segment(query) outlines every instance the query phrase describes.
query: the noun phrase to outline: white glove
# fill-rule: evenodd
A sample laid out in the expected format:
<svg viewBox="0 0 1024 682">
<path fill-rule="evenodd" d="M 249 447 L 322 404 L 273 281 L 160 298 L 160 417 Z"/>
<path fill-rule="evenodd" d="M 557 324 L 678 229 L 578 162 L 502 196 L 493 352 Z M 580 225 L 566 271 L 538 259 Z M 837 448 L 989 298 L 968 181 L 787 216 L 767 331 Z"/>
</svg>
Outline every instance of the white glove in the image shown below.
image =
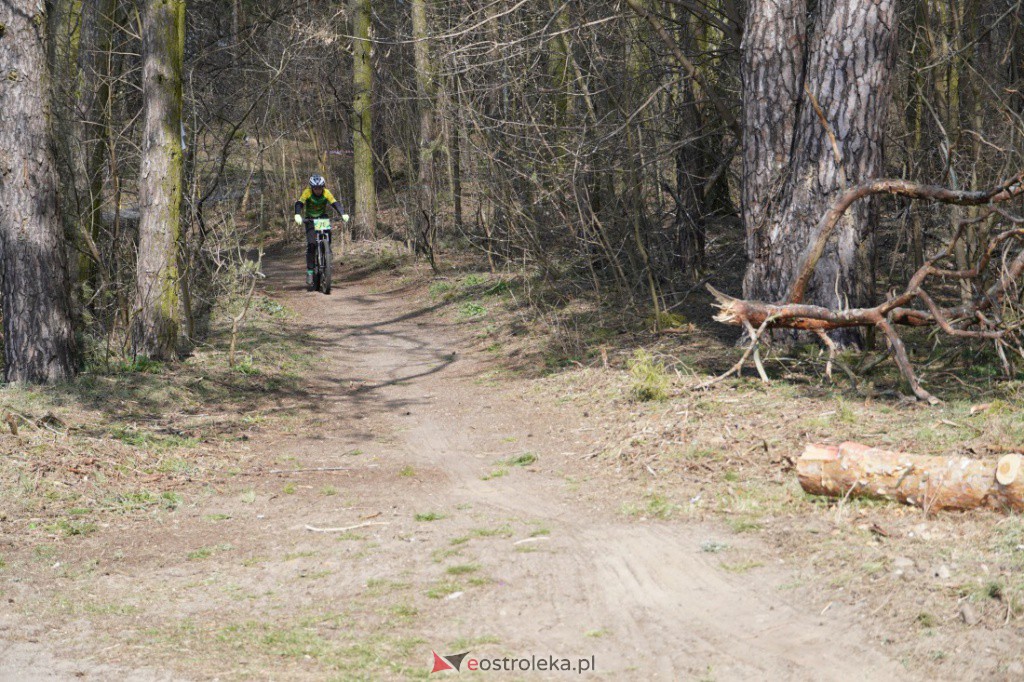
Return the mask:
<svg viewBox="0 0 1024 682">
<path fill-rule="evenodd" d="M 303 224 L 303 220 L 301 215 L 299 214 L 295 214 L 294 219 L 296 223 L 296 224 L 301 225 Z"/>
<path fill-rule="evenodd" d="M 343 214 L 342 216 L 342 220 L 345 222 L 349 222 L 350 218 L 351 217 L 347 214 Z"/>
</svg>

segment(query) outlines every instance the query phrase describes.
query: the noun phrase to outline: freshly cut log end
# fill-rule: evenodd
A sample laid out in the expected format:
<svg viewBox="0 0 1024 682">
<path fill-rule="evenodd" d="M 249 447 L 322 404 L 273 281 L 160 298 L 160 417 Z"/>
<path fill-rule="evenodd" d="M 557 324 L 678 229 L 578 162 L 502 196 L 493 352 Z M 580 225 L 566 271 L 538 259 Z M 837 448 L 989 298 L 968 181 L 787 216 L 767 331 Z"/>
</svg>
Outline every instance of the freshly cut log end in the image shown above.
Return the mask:
<svg viewBox="0 0 1024 682">
<path fill-rule="evenodd" d="M 891 500 L 923 508 L 927 511 L 971 509 L 981 507 L 989 507 L 1007 511 L 1024 511 L 1024 482 L 1018 476 L 1022 455 L 1006 454 L 998 461 L 951 457 L 916 455 L 884 450 L 846 441 L 838 446 L 818 444 L 809 444 L 797 462 L 797 472 L 802 489 L 811 494 L 840 498 L 863 497 Z"/>
<path fill-rule="evenodd" d="M 1017 454 L 1011 454 L 1001 457 L 997 465 L 996 474 L 996 479 L 1000 484 L 1005 486 L 1011 484 L 1015 481 L 1019 471 L 1021 459 L 1021 455 Z"/>
</svg>

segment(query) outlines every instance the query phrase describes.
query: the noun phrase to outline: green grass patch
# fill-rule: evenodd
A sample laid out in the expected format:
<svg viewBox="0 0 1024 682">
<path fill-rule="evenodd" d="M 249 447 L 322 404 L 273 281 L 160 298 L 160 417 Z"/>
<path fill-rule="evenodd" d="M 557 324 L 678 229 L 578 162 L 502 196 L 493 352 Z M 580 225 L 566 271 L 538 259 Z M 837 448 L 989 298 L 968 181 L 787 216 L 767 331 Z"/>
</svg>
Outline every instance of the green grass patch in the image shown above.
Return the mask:
<svg viewBox="0 0 1024 682">
<path fill-rule="evenodd" d="M 512 537 L 514 533 L 512 528 L 507 525 L 503 525 L 492 528 L 477 528 L 470 531 L 470 535 L 477 537 Z"/>
<path fill-rule="evenodd" d="M 462 575 L 472 573 L 478 571 L 480 567 L 475 564 L 461 564 L 447 567 L 445 572 L 451 575 Z"/>
<path fill-rule="evenodd" d="M 459 583 L 451 581 L 439 581 L 426 590 L 426 596 L 432 599 L 443 599 L 456 592 L 460 591 L 462 586 Z"/>
<path fill-rule="evenodd" d="M 668 519 L 679 509 L 679 505 L 673 503 L 663 495 L 656 493 L 646 495 L 643 504 L 627 503 L 623 504 L 622 508 L 622 512 L 628 516 L 634 516 L 663 519 Z"/>
<path fill-rule="evenodd" d="M 738 518 L 732 518 L 727 521 L 730 527 L 734 532 L 739 533 L 755 532 L 761 530 L 762 524 L 754 519 L 743 517 Z"/>
<path fill-rule="evenodd" d="M 435 299 L 443 298 L 453 290 L 453 285 L 447 281 L 434 281 L 429 285 L 428 292 L 431 297 Z"/>
<path fill-rule="evenodd" d="M 46 528 L 49 532 L 58 533 L 67 537 L 92 534 L 98 530 L 98 526 L 94 523 L 79 520 L 67 519 L 58 519 L 55 523 L 49 524 Z"/>
<path fill-rule="evenodd" d="M 499 463 L 509 467 L 516 466 L 523 467 L 531 465 L 537 461 L 537 456 L 531 452 L 526 452 L 516 456 L 500 462 Z"/>
<path fill-rule="evenodd" d="M 177 448 L 192 448 L 198 445 L 199 441 L 195 438 L 176 434 L 165 435 L 131 426 L 116 426 L 109 430 L 109 437 L 122 442 L 128 445 L 142 449 L 165 450 Z"/>
<path fill-rule="evenodd" d="M 630 394 L 633 399 L 640 402 L 661 401 L 668 398 L 671 380 L 663 365 L 654 359 L 650 353 L 644 350 L 637 350 L 627 364 L 632 380 L 630 388 Z"/>
<path fill-rule="evenodd" d="M 186 557 L 189 561 L 194 561 L 206 559 L 217 553 L 229 551 L 233 549 L 233 545 L 226 543 L 209 547 L 202 547 L 192 551 L 187 554 Z"/>
<path fill-rule="evenodd" d="M 487 314 L 487 310 L 484 306 L 476 302 L 468 301 L 461 304 L 458 309 L 458 315 L 462 318 L 477 318 L 485 316 Z"/>
</svg>

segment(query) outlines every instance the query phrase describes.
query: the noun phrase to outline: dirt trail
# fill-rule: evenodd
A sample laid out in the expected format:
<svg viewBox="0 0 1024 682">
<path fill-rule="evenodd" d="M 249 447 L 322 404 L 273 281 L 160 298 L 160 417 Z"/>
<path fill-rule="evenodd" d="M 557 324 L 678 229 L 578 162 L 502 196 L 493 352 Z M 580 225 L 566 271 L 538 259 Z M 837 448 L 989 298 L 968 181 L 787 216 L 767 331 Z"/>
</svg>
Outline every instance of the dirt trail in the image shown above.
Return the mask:
<svg viewBox="0 0 1024 682">
<path fill-rule="evenodd" d="M 710 529 L 677 523 L 646 524 L 616 521 L 613 516 L 584 506 L 548 466 L 536 473 L 482 480 L 492 466 L 505 441 L 542 440 L 541 466 L 548 451 L 556 457 L 573 446 L 572 423 L 559 423 L 555 416 L 523 399 L 524 384 L 484 388 L 476 379 L 487 366 L 459 353 L 469 343 L 456 329 L 423 310 L 412 310 L 401 288 L 373 292 L 357 283 L 343 284 L 330 298 L 296 291 L 294 269 L 282 263 L 269 268 L 269 288 L 278 290 L 323 340 L 336 372 L 360 384 L 354 394 L 325 395 L 347 409 L 364 409 L 399 424 L 398 447 L 384 456 L 441 472 L 444 478 L 425 493 L 422 507 L 441 504 L 446 509 L 473 508 L 477 523 L 500 523 L 511 516 L 546 527 L 551 533 L 525 575 L 500 593 L 479 595 L 476 605 L 462 601 L 452 612 L 472 611 L 474 618 L 463 617 L 466 637 L 485 622 L 487 632 L 498 632 L 507 649 L 513 641 L 521 654 L 595 654 L 599 671 L 613 679 L 689 679 L 710 673 L 715 679 L 907 679 L 907 672 L 866 645 L 854 625 L 837 619 L 819 619 L 795 609 L 777 589 L 788 578 L 783 571 L 760 571 L 755 580 L 723 571 L 715 557 L 700 549 Z M 585 636 L 596 625 L 608 632 L 599 638 Z"/>
<path fill-rule="evenodd" d="M 304 291 L 299 258 L 287 255 L 268 262 L 266 291 L 299 312 L 299 323 L 314 335 L 327 360 L 306 399 L 322 408 L 323 423 L 297 434 L 253 444 L 278 462 L 283 457 L 298 467 L 351 466 L 348 478 L 300 479 L 298 495 L 269 495 L 245 510 L 234 497 L 207 499 L 194 513 L 196 520 L 217 510 L 239 519 L 222 534 L 250 557 L 286 552 L 301 559 L 264 563 L 257 574 L 221 556 L 210 557 L 200 575 L 154 557 L 133 576 L 112 576 L 93 589 L 113 594 L 131 584 L 156 591 L 210 574 L 254 592 L 269 585 L 295 603 L 354 602 L 351 596 L 377 580 L 406 595 L 433 584 L 442 593 L 416 602 L 421 618 L 407 629 L 419 642 L 404 654 L 428 668 L 432 648 L 449 655 L 456 642 L 476 656 L 536 656 L 595 657 L 595 679 L 912 680 L 909 673 L 868 641 L 851 612 L 807 613 L 781 587 L 792 579 L 785 566 L 768 565 L 740 574 L 723 569 L 720 556 L 700 549 L 705 540 L 727 534 L 719 529 L 692 523 L 640 521 L 622 516 L 614 488 L 597 496 L 579 469 L 584 429 L 597 429 L 576 406 L 559 407 L 524 380 L 490 377 L 495 362 L 472 350 L 471 333 L 397 285 L 343 276 L 330 297 Z M 0 679 L 81 679 L 83 669 L 94 679 L 118 679 L 114 668 L 68 666 L 31 647 L 0 648 L 0 654 L 22 663 Z M 307 532 L 304 525 L 341 526 L 368 522 L 356 551 L 340 546 L 338 536 Z M 218 607 L 216 595 L 183 603 L 175 590 L 176 612 L 199 617 Z M 181 668 L 169 657 L 160 663 L 180 677 L 213 678 L 203 666 Z M 534 466 L 502 468 L 495 462 L 528 451 L 538 456 Z M 298 666 L 273 679 L 325 679 L 315 668 Z M 326 479 L 343 489 L 344 504 L 314 494 Z M 494 679 L 560 679 L 566 673 L 519 673 Z M 135 547 L 163 541 L 166 530 L 154 529 L 150 537 L 134 538 Z M 730 535 L 729 543 L 756 554 L 757 541 Z M 383 600 L 360 612 L 368 622 L 382 608 Z M 460 571 L 487 576 L 474 584 L 461 581 Z M 164 679 L 159 672 L 140 672 L 125 679 Z M 318 571 L 316 583 L 296 580 Z M 265 608 L 254 596 L 251 610 Z"/>
</svg>

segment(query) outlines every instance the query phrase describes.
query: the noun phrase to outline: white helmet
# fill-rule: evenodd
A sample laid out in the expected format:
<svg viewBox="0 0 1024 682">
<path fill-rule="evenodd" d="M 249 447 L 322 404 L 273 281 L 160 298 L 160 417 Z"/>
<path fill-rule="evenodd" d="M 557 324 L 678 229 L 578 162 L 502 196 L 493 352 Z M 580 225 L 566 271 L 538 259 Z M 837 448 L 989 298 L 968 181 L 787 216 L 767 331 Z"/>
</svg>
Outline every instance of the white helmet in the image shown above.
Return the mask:
<svg viewBox="0 0 1024 682">
<path fill-rule="evenodd" d="M 315 174 L 310 177 L 309 182 L 311 188 L 321 188 L 325 187 L 326 183 L 324 178 L 317 174 Z"/>
</svg>

